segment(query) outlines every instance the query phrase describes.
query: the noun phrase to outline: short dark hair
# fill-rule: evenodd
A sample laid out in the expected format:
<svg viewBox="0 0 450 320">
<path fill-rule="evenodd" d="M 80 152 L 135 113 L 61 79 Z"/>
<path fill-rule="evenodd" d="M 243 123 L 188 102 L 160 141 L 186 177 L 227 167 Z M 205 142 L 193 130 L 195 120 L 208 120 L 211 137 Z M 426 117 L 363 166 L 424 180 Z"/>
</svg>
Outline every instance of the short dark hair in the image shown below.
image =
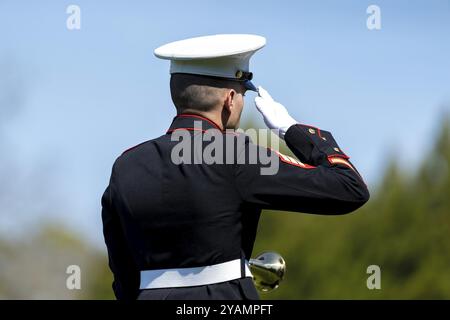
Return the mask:
<svg viewBox="0 0 450 320">
<path fill-rule="evenodd" d="M 222 102 L 220 94 L 223 89 L 234 89 L 237 91 L 242 90 L 242 86 L 239 82 L 220 78 L 190 74 L 178 73 L 171 74 L 170 84 L 170 88 L 172 100 L 176 108 L 178 113 L 180 113 L 187 108 L 200 111 L 209 111 Z"/>
</svg>

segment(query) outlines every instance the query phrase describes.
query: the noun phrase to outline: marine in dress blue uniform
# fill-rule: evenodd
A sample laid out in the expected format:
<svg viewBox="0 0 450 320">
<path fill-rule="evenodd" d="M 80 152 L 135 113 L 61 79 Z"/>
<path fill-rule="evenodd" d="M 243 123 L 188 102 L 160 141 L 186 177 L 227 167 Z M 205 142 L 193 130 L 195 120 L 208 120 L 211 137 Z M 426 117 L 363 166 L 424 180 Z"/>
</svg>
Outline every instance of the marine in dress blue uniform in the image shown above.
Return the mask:
<svg viewBox="0 0 450 320">
<path fill-rule="evenodd" d="M 368 189 L 357 170 L 329 132 L 309 125 L 300 124 L 291 117 L 284 106 L 277 102 L 262 88 L 256 89 L 251 80 L 252 75 L 249 69 L 250 56 L 265 45 L 265 38 L 249 35 L 218 35 L 190 39 L 169 44 L 155 50 L 155 56 L 171 60 L 171 74 L 187 74 L 233 81 L 239 84 L 243 92 L 247 90 L 260 91 L 255 103 L 269 129 L 275 130 L 297 158 L 255 145 L 249 137 L 227 132 L 223 122 L 217 122 L 200 111 L 180 112 L 174 118 L 167 131 L 159 137 L 142 143 L 122 153 L 114 163 L 109 184 L 102 197 L 102 216 L 105 242 L 108 250 L 109 264 L 114 276 L 113 289 L 118 299 L 225 299 L 251 300 L 259 298 L 247 263 L 251 256 L 261 210 L 266 209 L 330 215 L 350 213 L 369 200 Z M 224 162 L 211 164 L 188 162 L 173 162 L 173 150 L 179 142 L 172 137 L 183 130 L 193 138 L 211 132 L 236 141 L 229 147 L 224 141 Z M 280 161 L 276 174 L 260 174 L 267 164 L 259 160 L 251 162 L 248 155 L 263 152 L 273 161 Z M 210 142 L 202 140 L 200 144 L 192 143 L 192 158 L 203 153 Z M 227 163 L 225 158 L 231 152 L 234 161 Z"/>
</svg>

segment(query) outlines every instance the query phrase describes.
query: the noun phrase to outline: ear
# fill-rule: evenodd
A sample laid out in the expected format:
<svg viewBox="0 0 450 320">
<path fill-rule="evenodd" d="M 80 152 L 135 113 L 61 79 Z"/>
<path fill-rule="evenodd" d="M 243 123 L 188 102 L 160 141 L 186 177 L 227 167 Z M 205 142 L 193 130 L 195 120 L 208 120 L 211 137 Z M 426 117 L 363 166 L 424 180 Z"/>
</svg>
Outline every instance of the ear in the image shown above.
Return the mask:
<svg viewBox="0 0 450 320">
<path fill-rule="evenodd" d="M 237 93 L 234 89 L 230 89 L 227 94 L 225 100 L 224 106 L 227 111 L 230 112 L 231 112 L 234 106 L 234 98 Z"/>
</svg>

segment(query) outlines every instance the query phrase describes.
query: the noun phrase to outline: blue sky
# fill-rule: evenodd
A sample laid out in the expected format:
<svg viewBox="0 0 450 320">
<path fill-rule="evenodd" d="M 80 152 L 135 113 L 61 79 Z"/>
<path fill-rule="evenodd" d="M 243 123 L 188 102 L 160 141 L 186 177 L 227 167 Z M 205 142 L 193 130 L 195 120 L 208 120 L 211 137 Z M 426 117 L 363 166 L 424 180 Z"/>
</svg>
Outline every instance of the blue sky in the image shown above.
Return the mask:
<svg viewBox="0 0 450 320">
<path fill-rule="evenodd" d="M 255 55 L 251 63 L 255 83 L 264 86 L 276 100 L 284 104 L 296 120 L 330 130 L 372 187 L 376 184 L 389 157 L 394 156 L 408 169 L 416 166 L 432 145 L 437 123 L 444 110 L 448 110 L 450 103 L 450 1 L 354 1 L 133 1 L 42 1 L 34 3 L 22 1 L 0 1 L 0 65 L 23 84 L 20 91 L 23 101 L 21 110 L 7 122 L 3 131 L 17 176 L 25 184 L 37 175 L 42 182 L 35 191 L 18 187 L 14 195 L 22 205 L 14 210 L 28 210 L 30 214 L 26 219 L 55 217 L 79 230 L 96 243 L 101 243 L 100 197 L 107 184 L 113 160 L 126 148 L 164 133 L 175 113 L 170 98 L 168 86 L 168 62 L 154 58 L 152 51 L 164 43 L 194 36 L 222 33 L 250 33 L 266 36 L 268 45 Z M 373 3 L 381 8 L 382 29 L 370 32 L 366 26 L 366 8 Z M 76 3 L 81 9 L 81 30 L 69 31 L 66 27 L 66 7 Z M 244 119 L 255 118 L 262 128 L 263 124 L 253 104 L 254 95 L 247 94 Z M 22 224 L 3 217 L 0 222 L 19 231 Z M 26 203 L 30 192 L 42 202 Z"/>
</svg>

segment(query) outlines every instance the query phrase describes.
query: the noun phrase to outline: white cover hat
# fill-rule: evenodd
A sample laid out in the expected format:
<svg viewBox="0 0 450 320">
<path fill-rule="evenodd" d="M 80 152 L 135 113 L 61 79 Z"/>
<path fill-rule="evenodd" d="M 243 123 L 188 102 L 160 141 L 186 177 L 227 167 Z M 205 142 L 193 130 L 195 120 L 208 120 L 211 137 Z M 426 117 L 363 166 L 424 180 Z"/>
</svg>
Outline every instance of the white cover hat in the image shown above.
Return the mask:
<svg viewBox="0 0 450 320">
<path fill-rule="evenodd" d="M 249 70 L 249 62 L 252 55 L 266 44 L 266 39 L 262 36 L 243 34 L 220 34 L 187 39 L 166 44 L 154 50 L 155 56 L 162 59 L 171 60 L 170 73 L 183 73 L 203 75 L 230 79 L 240 81 L 244 81 L 247 89 L 256 91 L 255 87 L 250 81 L 252 78 L 252 74 Z"/>
</svg>

